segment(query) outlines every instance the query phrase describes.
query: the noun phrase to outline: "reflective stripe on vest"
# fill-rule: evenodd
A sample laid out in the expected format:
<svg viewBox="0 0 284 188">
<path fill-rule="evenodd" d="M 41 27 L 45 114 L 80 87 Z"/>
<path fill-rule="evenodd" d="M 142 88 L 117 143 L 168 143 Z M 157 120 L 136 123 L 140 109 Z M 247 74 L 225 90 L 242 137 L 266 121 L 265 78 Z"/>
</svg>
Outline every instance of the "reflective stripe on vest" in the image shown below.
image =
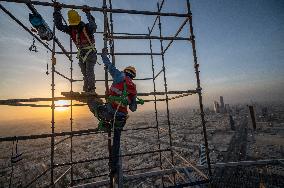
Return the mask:
<svg viewBox="0 0 284 188">
<path fill-rule="evenodd" d="M 117 88 L 116 88 L 112 86 L 111 86 L 110 90 L 117 94 L 118 95 L 122 95 L 122 91 Z"/>
<path fill-rule="evenodd" d="M 125 76 L 124 81 L 114 84 L 112 84 L 112 86 L 110 88 L 109 98 L 111 98 L 111 96 L 116 97 L 114 96 L 121 97 L 127 99 L 128 104 L 132 103 L 131 102 L 132 97 L 133 97 L 137 94 L 136 90 L 136 86 L 129 77 Z M 110 101 L 111 104 L 114 110 L 115 109 L 117 108 L 119 103 L 121 103 L 120 99 L 119 101 L 115 100 L 116 101 Z M 118 111 L 121 112 L 127 113 L 127 105 L 125 105 L 119 107 Z M 124 90 L 126 90 L 127 96 L 123 96 L 124 94 Z M 126 83 L 126 88 L 125 86 Z"/>
</svg>

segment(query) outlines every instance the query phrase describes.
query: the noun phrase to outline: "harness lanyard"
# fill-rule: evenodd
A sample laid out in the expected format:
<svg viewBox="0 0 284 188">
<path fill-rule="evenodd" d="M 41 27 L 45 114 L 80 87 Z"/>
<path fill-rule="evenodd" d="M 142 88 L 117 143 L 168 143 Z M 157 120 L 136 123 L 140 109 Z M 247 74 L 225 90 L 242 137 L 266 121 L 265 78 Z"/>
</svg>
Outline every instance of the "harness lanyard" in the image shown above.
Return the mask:
<svg viewBox="0 0 284 188">
<path fill-rule="evenodd" d="M 118 105 L 114 114 L 113 120 L 113 124 L 112 126 L 114 129 L 116 119 L 116 115 L 121 105 L 121 103 L 125 102 L 125 98 L 128 97 L 127 88 L 126 80 L 124 78 L 123 90 L 122 94 L 121 98 L 122 96 L 122 101 L 120 101 Z M 126 107 L 128 106 L 126 105 L 125 105 Z M 128 104 L 128 99 L 127 102 Z"/>
<path fill-rule="evenodd" d="M 114 128 L 116 120 L 116 115 L 121 104 L 121 102 L 120 102 L 116 109 L 115 113 L 114 114 L 113 121 L 112 128 Z"/>
<path fill-rule="evenodd" d="M 119 105 L 127 106 L 128 104 L 128 100 L 127 96 L 128 98 L 127 85 L 125 80 L 124 78 L 123 90 L 120 96 L 109 96 L 108 98 L 110 102 L 116 102 L 121 104 Z M 117 91 L 116 93 L 118 94 Z"/>
<path fill-rule="evenodd" d="M 123 90 L 120 96 L 109 96 L 108 98 L 108 102 L 116 102 L 116 104 L 118 104 L 116 108 L 116 110 L 114 114 L 113 119 L 112 127 L 114 127 L 116 119 L 116 115 L 119 109 L 122 105 L 127 107 L 128 103 L 128 100 L 125 98 L 128 96 L 127 89 L 127 85 L 125 81 L 125 78 L 124 81 Z"/>
</svg>

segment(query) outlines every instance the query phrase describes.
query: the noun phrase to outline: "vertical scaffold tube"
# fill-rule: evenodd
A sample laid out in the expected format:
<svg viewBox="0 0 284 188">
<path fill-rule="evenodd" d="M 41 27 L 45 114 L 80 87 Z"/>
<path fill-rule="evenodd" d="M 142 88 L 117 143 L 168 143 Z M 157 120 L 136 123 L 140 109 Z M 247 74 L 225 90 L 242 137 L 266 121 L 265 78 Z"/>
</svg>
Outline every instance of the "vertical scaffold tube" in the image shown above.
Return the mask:
<svg viewBox="0 0 284 188">
<path fill-rule="evenodd" d="M 158 119 L 157 102 L 156 89 L 155 74 L 154 61 L 152 53 L 153 53 L 152 46 L 152 42 L 150 38 L 149 40 L 149 44 L 150 50 L 151 56 L 150 54 L 151 59 L 152 73 L 153 83 L 154 99 L 154 103 L 155 115 L 156 125 L 158 141 L 158 147 L 159 151 L 161 148 L 160 139 L 159 122 Z M 162 161 L 161 156 L 162 158 L 161 152 L 161 150 L 159 153 L 159 165 L 161 170 L 162 168 Z M 151 33 L 151 31 L 149 27 L 148 26 L 149 36 Z M 164 186 L 163 176 L 162 178 L 163 188 Z"/>
<path fill-rule="evenodd" d="M 51 106 L 52 112 L 51 127 L 52 131 L 51 129 L 52 134 L 51 139 L 51 158 L 50 165 L 51 173 L 50 182 L 52 187 L 54 187 L 54 143 L 55 137 L 54 139 L 55 123 L 55 98 L 54 100 L 55 94 L 55 66 L 56 62 L 55 53 L 55 23 L 53 19 L 53 38 L 52 55 L 52 72 L 51 77 L 52 75 L 52 81 L 51 85 L 52 89 L 51 88 L 52 94 L 52 102 Z"/>
<path fill-rule="evenodd" d="M 167 84 L 166 74 L 165 65 L 164 53 L 162 52 L 164 51 L 163 46 L 163 41 L 164 40 L 160 39 L 160 45 L 162 60 L 163 77 L 164 79 L 164 87 L 166 98 L 166 106 L 167 120 L 168 126 L 169 140 L 170 144 L 171 162 L 173 166 L 174 164 L 174 156 L 172 149 L 172 145 L 171 124 L 170 120 L 169 105 L 168 91 Z M 162 28 L 161 19 L 159 15 L 158 19 L 159 35 L 161 38 L 162 36 Z M 160 11 L 159 7 L 160 7 L 158 2 L 157 5 L 158 11 Z M 176 179 L 174 174 L 174 182 L 176 185 Z"/>
<path fill-rule="evenodd" d="M 114 47 L 114 40 L 112 39 L 110 39 L 110 50 L 112 58 L 112 62 L 115 66 L 115 62 Z M 110 17 L 110 34 L 112 38 L 113 36 L 113 31 L 114 33 L 113 29 L 114 31 L 113 27 L 114 29 L 113 22 L 113 16 L 112 12 L 109 13 Z M 110 5 L 109 9 L 112 10 L 112 0 L 109 0 L 109 7 Z"/>
<path fill-rule="evenodd" d="M 111 168 L 112 162 L 112 148 L 111 133 L 111 129 L 109 129 L 108 132 L 108 141 L 109 159 L 109 174 L 110 182 L 109 187 L 112 188 L 113 186 L 113 176 Z M 106 9 L 107 7 L 106 0 L 103 0 L 103 6 L 104 24 L 104 39 L 103 37 L 104 43 L 104 48 L 107 48 L 107 42 L 108 28 L 108 19 Z M 107 68 L 105 65 L 105 92 L 106 98 L 105 97 L 106 101 L 109 93 L 108 80 L 108 75 Z"/>
<path fill-rule="evenodd" d="M 72 44 L 72 40 L 70 36 L 70 53 L 71 51 L 70 58 L 71 58 L 70 65 L 70 80 L 71 78 L 70 85 L 70 91 L 72 94 L 73 90 L 73 61 L 72 50 L 73 52 Z M 72 133 L 73 129 L 73 100 L 71 100 L 70 103 L 70 130 Z M 70 138 L 70 161 L 72 164 L 73 160 L 73 135 L 71 135 Z M 74 181 L 73 174 L 73 165 L 71 165 L 70 173 L 71 175 L 71 186 L 73 186 L 73 179 Z"/>
<path fill-rule="evenodd" d="M 204 142 L 206 150 L 207 163 L 208 167 L 208 172 L 211 179 L 212 174 L 209 153 L 208 142 L 206 128 L 205 116 L 203 107 L 202 96 L 202 90 L 200 82 L 199 72 L 199 65 L 197 61 L 197 58 L 195 44 L 195 37 L 193 32 L 192 15 L 190 8 L 190 4 L 189 0 L 186 0 L 187 3 L 188 13 L 191 17 L 191 19 L 189 19 L 190 35 L 192 36 L 190 36 L 192 40 L 191 42 L 192 44 L 192 48 L 194 60 L 194 65 L 197 83 L 197 89 L 195 90 L 199 91 L 198 93 L 200 109 L 200 113 L 203 130 L 204 140 Z"/>
</svg>

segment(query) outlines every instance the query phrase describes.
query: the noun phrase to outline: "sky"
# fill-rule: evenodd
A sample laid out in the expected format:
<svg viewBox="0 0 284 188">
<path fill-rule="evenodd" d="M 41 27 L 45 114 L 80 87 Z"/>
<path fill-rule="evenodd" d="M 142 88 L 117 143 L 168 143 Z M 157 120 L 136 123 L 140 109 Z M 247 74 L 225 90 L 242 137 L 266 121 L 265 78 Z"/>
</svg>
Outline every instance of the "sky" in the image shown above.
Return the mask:
<svg viewBox="0 0 284 188">
<path fill-rule="evenodd" d="M 225 103 L 247 103 L 251 101 L 283 101 L 284 87 L 284 0 L 191 0 L 191 5 L 198 61 L 200 65 L 201 85 L 203 89 L 204 103 L 208 106 L 212 106 L 214 100 L 218 100 L 220 95 L 224 96 Z M 16 98 L 51 97 L 50 75 L 46 75 L 46 64 L 50 64 L 50 54 L 36 41 L 39 52 L 35 53 L 28 50 L 32 42 L 32 37 L 5 14 L 2 10 L 0 16 L 1 23 L 0 34 L 0 99 Z M 184 41 L 176 41 L 169 49 L 165 55 L 166 71 L 169 90 L 184 90 L 196 88 L 196 81 L 193 66 L 193 60 L 191 43 Z M 151 16 L 120 14 L 114 14 L 114 32 L 147 33 L 147 27 L 151 26 L 155 17 Z M 121 69 L 131 64 L 137 68 L 137 78 L 152 77 L 150 56 L 116 56 L 116 66 Z M 113 8 L 144 10 L 156 11 L 156 1 L 148 0 L 113 0 Z M 149 40 L 133 40 L 129 41 L 115 40 L 115 52 L 149 52 Z M 17 18 L 30 28 L 31 26 L 27 19 L 29 11 L 24 4 L 1 2 L 3 6 L 13 13 Z M 161 19 L 163 36 L 173 36 L 185 18 L 164 17 Z M 186 0 L 166 0 L 163 12 L 172 12 L 187 13 Z M 197 96 L 191 96 L 170 103 L 171 107 L 188 107 L 197 105 Z M 57 55 L 57 62 L 56 69 L 69 77 L 70 73 L 68 60 L 62 55 Z M 60 0 L 62 3 L 102 7 L 102 1 L 80 0 Z M 56 76 L 56 95 L 60 97 L 60 92 L 70 90 L 70 84 L 65 80 Z M 47 7 L 35 6 L 49 25 L 52 26 L 52 9 Z M 152 81 L 136 81 L 137 87 L 139 92 L 149 92 L 153 90 Z M 69 36 L 56 30 L 56 34 L 67 50 L 69 46 Z M 92 12 L 96 19 L 99 31 L 103 31 L 103 18 L 102 13 Z M 80 79 L 82 78 L 77 61 L 74 56 L 74 77 Z M 162 67 L 162 62 L 160 56 L 154 56 L 156 74 Z M 96 65 L 95 71 L 97 79 L 103 79 L 103 66 Z M 96 46 L 99 52 L 103 45 L 102 35 L 96 35 Z M 157 81 L 159 91 L 164 91 L 163 78 L 162 74 Z M 179 36 L 189 37 L 189 26 L 187 24 Z M 153 52 L 160 52 L 160 44 L 156 39 L 153 43 Z M 104 83 L 97 83 L 98 93 L 104 93 Z M 82 83 L 77 83 L 73 86 L 75 91 L 82 91 Z M 84 13 L 79 11 L 83 21 L 87 21 Z M 159 35 L 157 27 L 152 35 Z M 62 13 L 66 19 L 67 10 L 63 10 Z M 149 104 L 143 108 L 153 108 Z M 165 47 L 169 41 L 164 41 Z M 2 112 L 7 111 L 1 107 Z M 12 112 L 17 107 L 12 107 Z M 98 57 L 98 63 L 102 58 Z"/>
</svg>

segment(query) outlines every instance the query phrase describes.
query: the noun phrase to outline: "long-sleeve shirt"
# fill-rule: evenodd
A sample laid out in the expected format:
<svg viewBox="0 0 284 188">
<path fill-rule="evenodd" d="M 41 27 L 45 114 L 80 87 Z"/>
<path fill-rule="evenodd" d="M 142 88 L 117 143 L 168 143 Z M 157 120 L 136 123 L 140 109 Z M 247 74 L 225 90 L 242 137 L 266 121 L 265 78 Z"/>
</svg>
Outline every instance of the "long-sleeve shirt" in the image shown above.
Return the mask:
<svg viewBox="0 0 284 188">
<path fill-rule="evenodd" d="M 101 56 L 104 64 L 106 65 L 108 71 L 112 77 L 113 79 L 113 84 L 116 84 L 124 81 L 125 76 L 126 76 L 124 72 L 118 70 L 110 61 L 106 54 L 102 54 Z M 133 112 L 136 111 L 137 107 L 137 103 L 136 100 L 137 96 L 133 96 L 129 105 L 129 109 Z"/>
<path fill-rule="evenodd" d="M 70 34 L 70 27 L 62 22 L 62 16 L 60 10 L 55 10 L 53 15 L 54 17 L 55 24 L 57 29 L 63 32 Z M 92 34 L 96 32 L 97 26 L 95 20 L 95 19 L 91 14 L 90 12 L 86 12 L 86 15 L 89 23 L 88 23 L 85 25 L 87 29 L 88 29 L 90 34 Z M 78 26 L 84 24 L 83 22 L 80 22 Z"/>
</svg>

